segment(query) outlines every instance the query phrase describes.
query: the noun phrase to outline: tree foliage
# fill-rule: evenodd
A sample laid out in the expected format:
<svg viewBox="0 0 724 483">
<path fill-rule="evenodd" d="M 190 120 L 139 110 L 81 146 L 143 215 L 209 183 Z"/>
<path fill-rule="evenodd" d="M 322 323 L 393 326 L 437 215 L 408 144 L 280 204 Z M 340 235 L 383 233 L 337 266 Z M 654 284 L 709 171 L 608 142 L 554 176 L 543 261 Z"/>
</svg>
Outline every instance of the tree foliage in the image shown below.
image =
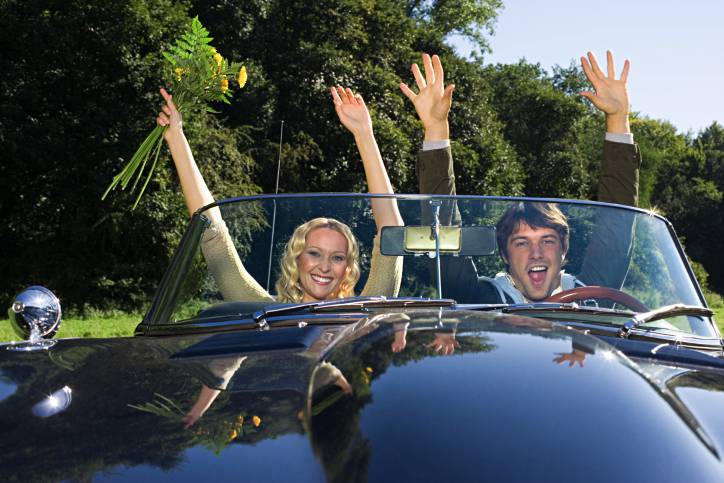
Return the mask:
<svg viewBox="0 0 724 483">
<path fill-rule="evenodd" d="M 42 283 L 52 288 L 69 307 L 109 306 L 138 309 L 146 304 L 167 265 L 187 220 L 173 173 L 165 162 L 139 209 L 131 215 L 127 209 L 132 201 L 127 194 L 100 202 L 100 193 L 154 123 L 161 51 L 189 21 L 189 4 L 164 0 L 120 2 L 74 1 L 4 2 L 0 19 L 0 44 L 4 54 L 0 60 L 3 76 L 0 82 L 0 130 L 4 151 L 0 171 L 0 207 L 5 217 L 0 237 L 5 253 L 0 268 L 4 276 L 0 291 L 4 301 L 28 284 Z M 240 157 L 241 144 L 235 143 L 236 129 L 230 128 L 226 137 L 212 136 L 219 129 L 204 129 L 204 119 L 199 120 L 200 129 L 190 128 L 201 156 L 225 149 L 225 157 L 213 158 L 202 166 L 207 174 L 230 168 L 229 161 Z M 240 180 L 240 175 L 228 173 L 222 178 Z M 234 192 L 217 183 L 218 191 Z"/>
<path fill-rule="evenodd" d="M 158 77 L 163 59 L 160 55 L 197 14 L 210 31 L 216 47 L 226 56 L 247 65 L 249 84 L 215 115 L 202 115 L 186 125 L 187 135 L 207 182 L 216 197 L 275 191 L 281 124 L 284 120 L 280 192 L 364 191 L 364 178 L 354 142 L 337 120 L 327 89 L 339 83 L 361 92 L 371 110 L 377 139 L 396 191 L 416 193 L 415 156 L 422 139 L 422 128 L 409 101 L 399 91 L 398 82 L 413 82 L 410 66 L 424 52 L 441 54 L 448 81 L 457 84 L 450 119 L 459 193 L 467 194 L 520 195 L 585 198 L 594 197 L 604 130 L 603 117 L 577 95 L 587 84 L 578 66 L 556 67 L 550 73 L 526 61 L 511 65 L 484 66 L 479 59 L 458 57 L 446 41 L 453 34 L 468 36 L 485 53 L 501 0 L 319 0 L 180 1 L 162 0 L 87 1 L 7 0 L 0 4 L 0 142 L 4 149 L 0 166 L 0 207 L 4 216 L 0 239 L 5 255 L 0 263 L 0 295 L 5 301 L 25 285 L 41 282 L 57 292 L 68 307 L 145 307 L 168 262 L 187 220 L 174 169 L 164 160 L 135 213 L 129 213 L 130 195 L 115 195 L 100 203 L 100 194 L 152 125 L 160 102 Z M 721 247 L 724 134 L 717 123 L 694 138 L 679 134 L 671 125 L 639 116 L 632 125 L 644 156 L 641 179 L 643 206 L 656 206 L 671 218 L 685 239 L 690 255 L 709 271 L 711 286 L 724 289 L 724 270 L 703 257 Z"/>
<path fill-rule="evenodd" d="M 724 128 L 715 122 L 692 139 L 679 135 L 675 150 L 663 150 L 668 156 L 662 156 L 652 186 L 651 199 L 672 222 L 685 243 L 689 256 L 700 263 L 709 273 L 708 285 L 719 292 L 724 291 L 724 268 L 716 255 L 724 249 Z"/>
</svg>

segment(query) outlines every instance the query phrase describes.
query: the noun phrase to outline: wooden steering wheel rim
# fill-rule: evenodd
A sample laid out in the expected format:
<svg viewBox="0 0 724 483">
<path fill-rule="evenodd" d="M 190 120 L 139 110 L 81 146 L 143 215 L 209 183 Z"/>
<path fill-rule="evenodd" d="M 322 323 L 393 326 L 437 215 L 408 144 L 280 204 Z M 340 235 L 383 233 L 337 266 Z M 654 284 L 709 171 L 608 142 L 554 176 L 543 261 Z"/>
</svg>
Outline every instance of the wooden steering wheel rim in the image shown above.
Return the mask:
<svg viewBox="0 0 724 483">
<path fill-rule="evenodd" d="M 588 299 L 604 299 L 623 304 L 624 305 L 636 312 L 646 312 L 650 310 L 639 300 L 631 295 L 619 290 L 607 287 L 599 286 L 581 286 L 552 295 L 545 299 L 545 302 L 566 303 Z"/>
</svg>

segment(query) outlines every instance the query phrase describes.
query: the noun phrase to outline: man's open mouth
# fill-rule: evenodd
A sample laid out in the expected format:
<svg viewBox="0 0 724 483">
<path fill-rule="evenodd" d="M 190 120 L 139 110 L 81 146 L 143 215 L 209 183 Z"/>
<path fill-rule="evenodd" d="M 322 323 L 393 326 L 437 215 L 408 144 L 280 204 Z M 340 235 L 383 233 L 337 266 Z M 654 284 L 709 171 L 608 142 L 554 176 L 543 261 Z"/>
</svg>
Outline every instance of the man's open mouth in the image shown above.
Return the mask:
<svg viewBox="0 0 724 483">
<path fill-rule="evenodd" d="M 544 281 L 547 275 L 548 267 L 541 265 L 537 265 L 531 267 L 528 272 L 528 275 L 534 285 L 541 285 Z"/>
</svg>

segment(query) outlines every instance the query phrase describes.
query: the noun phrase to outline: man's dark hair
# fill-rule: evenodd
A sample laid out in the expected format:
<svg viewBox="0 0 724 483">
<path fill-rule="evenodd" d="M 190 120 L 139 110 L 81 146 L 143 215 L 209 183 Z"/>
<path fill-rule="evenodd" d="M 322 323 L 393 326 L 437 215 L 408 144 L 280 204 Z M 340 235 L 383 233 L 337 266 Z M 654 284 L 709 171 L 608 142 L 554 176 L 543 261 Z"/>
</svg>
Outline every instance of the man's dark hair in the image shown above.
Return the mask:
<svg viewBox="0 0 724 483">
<path fill-rule="evenodd" d="M 554 229 L 558 234 L 561 241 L 563 254 L 567 253 L 569 241 L 569 227 L 566 216 L 562 213 L 556 203 L 528 202 L 514 202 L 505 212 L 496 226 L 496 239 L 499 252 L 506 262 L 506 267 L 508 258 L 507 249 L 507 243 L 509 238 L 518 228 L 522 221 L 533 229 L 546 228 Z"/>
</svg>

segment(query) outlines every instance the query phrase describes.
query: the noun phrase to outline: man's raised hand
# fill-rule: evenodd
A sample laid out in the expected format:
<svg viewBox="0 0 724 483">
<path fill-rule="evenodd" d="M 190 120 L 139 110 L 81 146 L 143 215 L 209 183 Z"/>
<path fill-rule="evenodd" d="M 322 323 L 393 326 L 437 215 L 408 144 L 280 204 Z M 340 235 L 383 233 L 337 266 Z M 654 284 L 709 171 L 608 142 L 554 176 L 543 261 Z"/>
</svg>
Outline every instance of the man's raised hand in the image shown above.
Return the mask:
<svg viewBox="0 0 724 483">
<path fill-rule="evenodd" d="M 400 89 L 413 104 L 420 119 L 425 127 L 425 140 L 441 140 L 449 138 L 448 114 L 451 106 L 454 85 L 444 86 L 444 72 L 439 57 L 435 55 L 422 54 L 422 59 L 425 72 L 424 78 L 417 63 L 412 65 L 412 72 L 419 90 L 417 94 L 404 83 L 400 83 Z"/>
<path fill-rule="evenodd" d="M 629 120 L 629 100 L 627 88 L 627 78 L 630 67 L 630 62 L 626 60 L 619 79 L 616 79 L 613 56 L 611 52 L 607 50 L 607 74 L 604 74 L 599 65 L 595 56 L 592 52 L 588 52 L 587 57 L 581 57 L 581 62 L 584 73 L 594 88 L 594 92 L 584 91 L 580 94 L 592 102 L 594 106 L 606 114 L 607 131 L 613 133 L 630 133 Z"/>
</svg>

